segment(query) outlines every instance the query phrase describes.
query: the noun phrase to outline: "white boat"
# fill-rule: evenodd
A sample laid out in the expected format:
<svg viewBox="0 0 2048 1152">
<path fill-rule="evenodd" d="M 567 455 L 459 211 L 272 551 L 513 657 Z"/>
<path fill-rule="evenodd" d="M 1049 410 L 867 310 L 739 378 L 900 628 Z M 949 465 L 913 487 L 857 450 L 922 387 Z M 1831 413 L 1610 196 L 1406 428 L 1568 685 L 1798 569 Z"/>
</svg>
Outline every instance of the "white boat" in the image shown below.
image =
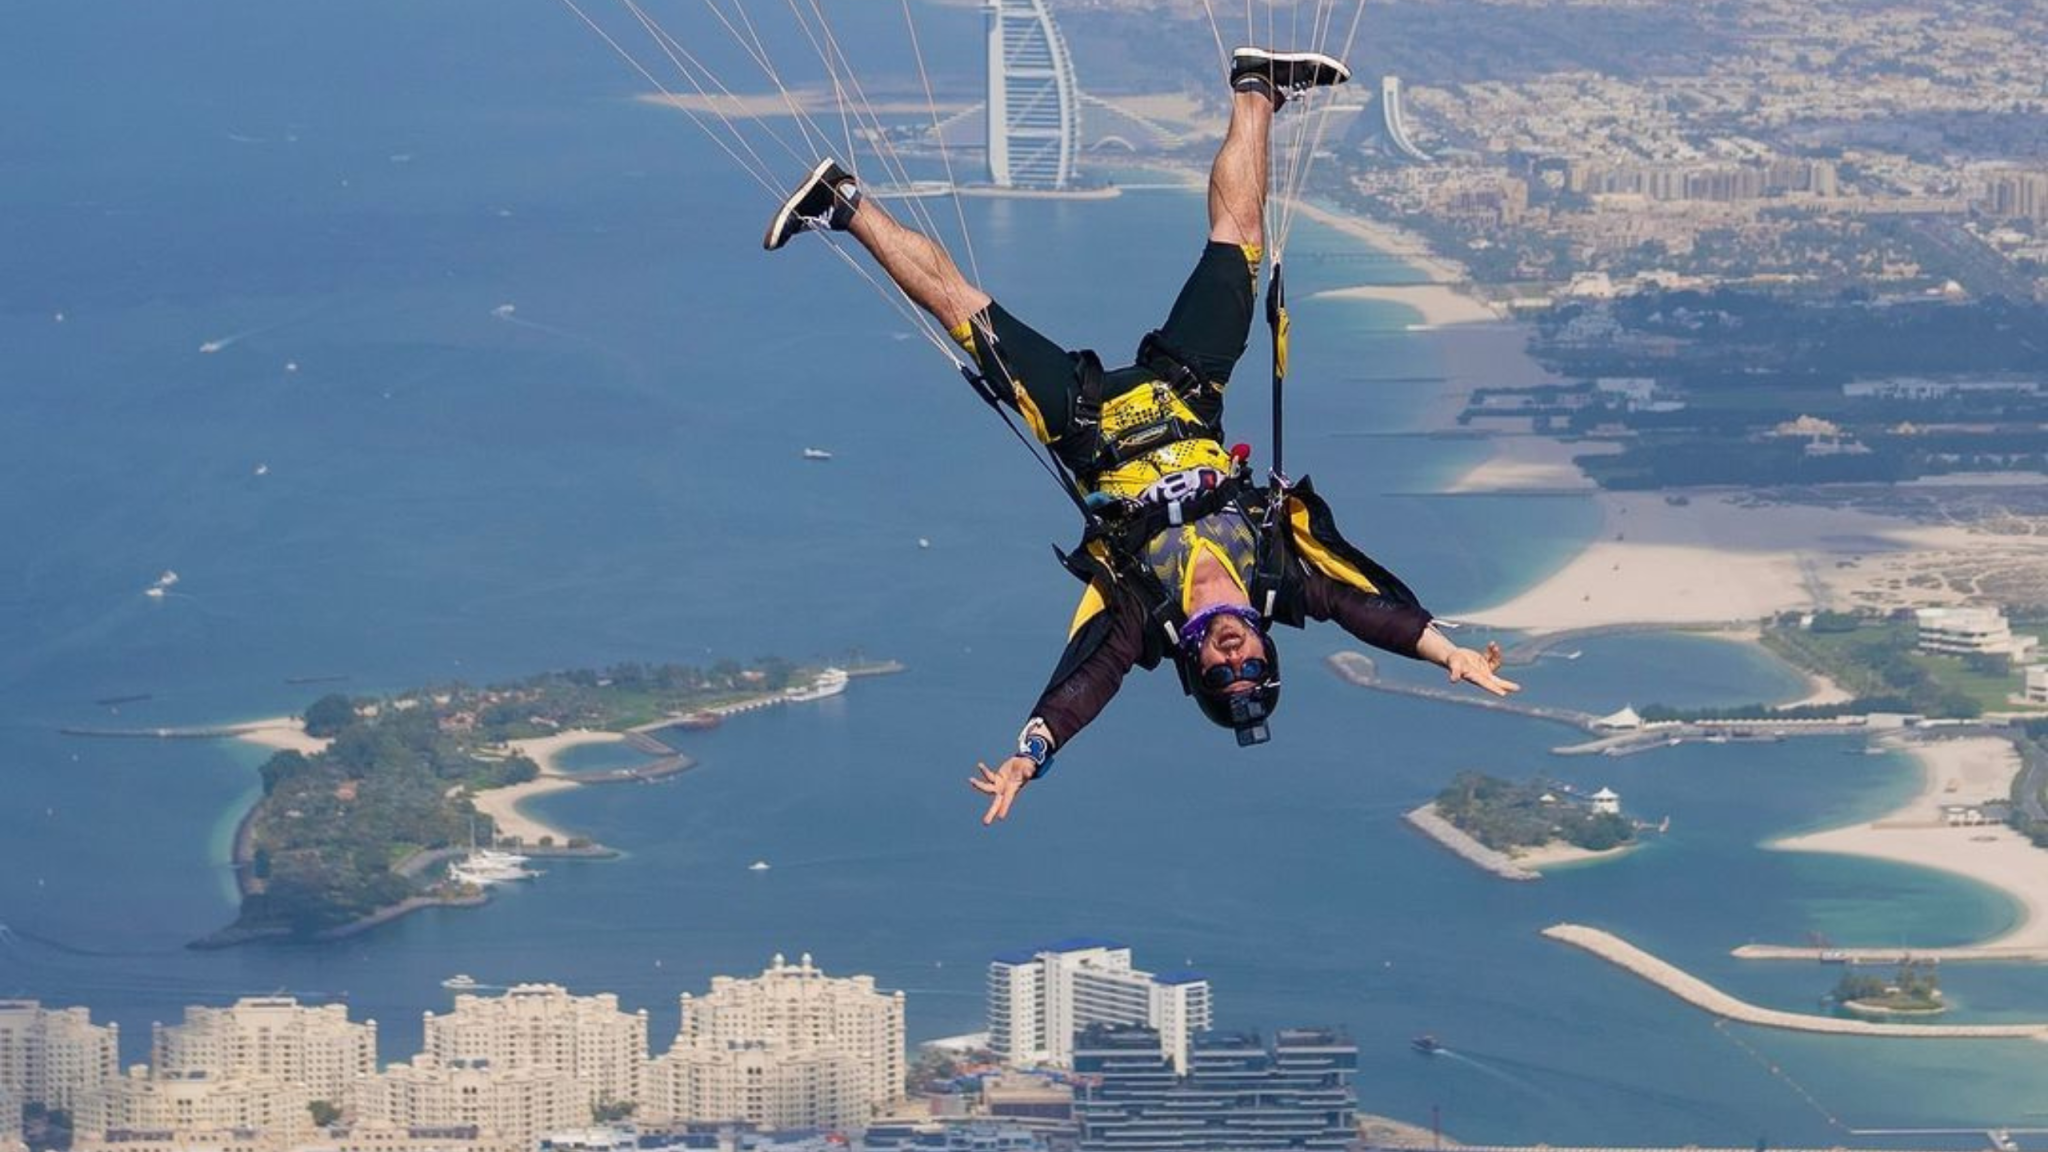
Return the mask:
<svg viewBox="0 0 2048 1152">
<path fill-rule="evenodd" d="M 764 860 L 757 860 L 748 866 L 748 871 L 760 872 L 770 870 L 771 866 Z"/>
<path fill-rule="evenodd" d="M 180 577 L 175 571 L 167 569 L 160 574 L 155 583 L 156 588 L 168 588 L 175 585 L 180 581 Z"/>
<path fill-rule="evenodd" d="M 165 589 L 159 586 L 153 586 L 145 590 L 144 595 L 153 599 L 162 599 L 165 595 Z"/>
<path fill-rule="evenodd" d="M 817 461 L 826 461 L 832 459 L 833 455 L 830 451 L 814 447 L 805 447 L 801 454 L 803 459 Z"/>
<path fill-rule="evenodd" d="M 540 872 L 523 867 L 527 857 L 485 849 L 475 851 L 465 858 L 450 865 L 449 876 L 456 881 L 481 887 L 534 878 Z"/>
<path fill-rule="evenodd" d="M 844 693 L 850 678 L 844 670 L 828 667 L 807 687 L 785 689 L 785 698 L 792 702 L 802 702 L 822 699 Z"/>
<path fill-rule="evenodd" d="M 444 988 L 456 990 L 471 990 L 482 986 L 475 979 L 467 974 L 457 974 L 440 982 Z"/>
</svg>

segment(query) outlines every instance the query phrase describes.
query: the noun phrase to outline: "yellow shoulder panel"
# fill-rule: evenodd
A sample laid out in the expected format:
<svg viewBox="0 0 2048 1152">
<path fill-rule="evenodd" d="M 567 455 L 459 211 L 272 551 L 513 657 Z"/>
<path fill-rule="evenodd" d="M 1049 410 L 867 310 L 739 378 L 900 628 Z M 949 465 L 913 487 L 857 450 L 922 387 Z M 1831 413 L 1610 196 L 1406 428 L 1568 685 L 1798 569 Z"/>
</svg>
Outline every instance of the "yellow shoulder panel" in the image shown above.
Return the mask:
<svg viewBox="0 0 2048 1152">
<path fill-rule="evenodd" d="M 1069 628 L 1068 639 L 1072 639 L 1086 623 L 1105 609 L 1108 598 L 1099 581 L 1090 581 L 1077 606 Z"/>
<path fill-rule="evenodd" d="M 1298 555 L 1307 563 L 1326 575 L 1371 594 L 1377 594 L 1381 591 L 1372 580 L 1354 566 L 1339 557 L 1311 534 L 1309 511 L 1300 500 L 1291 498 L 1288 501 L 1288 518 L 1291 536 Z"/>
</svg>

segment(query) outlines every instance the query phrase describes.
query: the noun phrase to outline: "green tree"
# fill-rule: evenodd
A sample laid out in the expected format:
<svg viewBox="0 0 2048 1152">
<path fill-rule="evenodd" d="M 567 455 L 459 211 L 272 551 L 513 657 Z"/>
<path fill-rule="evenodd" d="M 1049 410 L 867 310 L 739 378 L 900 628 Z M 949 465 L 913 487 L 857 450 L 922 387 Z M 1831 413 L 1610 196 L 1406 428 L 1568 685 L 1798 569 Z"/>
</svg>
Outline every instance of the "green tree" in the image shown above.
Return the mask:
<svg viewBox="0 0 2048 1152">
<path fill-rule="evenodd" d="M 629 1101 L 598 1100 L 591 1105 L 593 1123 L 604 1124 L 618 1123 L 632 1118 L 638 1105 Z"/>
<path fill-rule="evenodd" d="M 313 1100 L 307 1104 L 315 1127 L 326 1128 L 338 1122 L 343 1112 L 337 1105 L 325 1100 Z"/>
<path fill-rule="evenodd" d="M 354 705 L 347 697 L 339 694 L 330 694 L 319 699 L 307 709 L 304 718 L 307 734 L 319 738 L 333 737 L 344 728 L 355 722 L 356 716 Z"/>
</svg>

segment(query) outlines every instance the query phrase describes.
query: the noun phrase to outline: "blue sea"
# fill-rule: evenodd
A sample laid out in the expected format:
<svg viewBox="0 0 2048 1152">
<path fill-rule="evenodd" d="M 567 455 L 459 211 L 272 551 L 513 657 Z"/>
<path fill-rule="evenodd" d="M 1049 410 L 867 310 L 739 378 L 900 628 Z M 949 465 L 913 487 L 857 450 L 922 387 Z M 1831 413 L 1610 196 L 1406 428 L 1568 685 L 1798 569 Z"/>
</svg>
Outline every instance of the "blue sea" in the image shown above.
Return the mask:
<svg viewBox="0 0 2048 1152">
<path fill-rule="evenodd" d="M 121 1026 L 127 1060 L 187 1004 L 283 990 L 377 1020 L 386 1059 L 409 1056 L 451 973 L 619 993 L 665 1046 L 680 994 L 795 953 L 905 991 L 914 1040 L 979 1030 L 985 965 L 992 953 L 1082 933 L 1128 942 L 1142 966 L 1207 972 L 1224 1026 L 1346 1025 L 1361 1045 L 1360 1106 L 1481 1142 L 1882 1145 L 1853 1129 L 2025 1126 L 2037 1115 L 2048 1050 L 2031 1044 L 1872 1041 L 1727 1027 L 1538 931 L 1562 919 L 1602 925 L 1746 998 L 1806 1010 L 1833 984 L 1832 969 L 1737 964 L 1727 952 L 1745 940 L 1955 944 L 2002 930 L 2018 913 L 2001 895 L 1936 873 L 1758 848 L 1776 835 L 1879 813 L 1915 788 L 1911 765 L 1839 740 L 1675 749 L 1623 760 L 1553 758 L 1577 734 L 1537 722 L 1349 689 L 1320 667 L 1347 639 L 1329 630 L 1286 639 L 1290 685 L 1272 745 L 1243 753 L 1191 715 L 1168 679 L 1141 676 L 1001 828 L 982 829 L 968 772 L 1005 748 L 1055 658 L 1076 590 L 1047 548 L 1073 534 L 1072 511 L 913 328 L 812 237 L 770 257 L 757 242 L 772 199 L 683 117 L 630 99 L 642 87 L 562 6 L 544 3 L 30 1 L 10 13 L 0 160 L 0 993 L 84 1006 Z M 78 740 L 63 725 L 190 725 L 298 711 L 333 684 L 364 694 L 618 662 L 841 658 L 852 649 L 909 666 L 824 703 L 745 717 L 686 741 L 700 767 L 670 784 L 589 788 L 541 801 L 542 816 L 624 850 L 616 861 L 565 863 L 481 909 L 428 911 L 334 946 L 186 950 L 234 915 L 227 839 L 257 790 L 258 751 L 227 743 Z M 1404 271 L 1304 222 L 1295 235 L 1290 466 L 1313 474 L 1353 536 L 1449 615 L 1501 599 L 1551 573 L 1599 530 L 1585 499 L 1417 497 L 1479 459 L 1476 446 L 1411 437 L 1441 366 L 1401 309 L 1308 294 Z M 1067 342 L 1123 355 L 1160 317 L 1203 238 L 1199 197 L 1135 190 L 1111 202 L 966 201 L 979 275 L 1012 310 Z M 1672 831 L 1629 857 L 1521 886 L 1490 880 L 1409 831 L 1398 818 L 1463 769 L 1608 786 Z M 1606 710 L 1627 703 L 1728 704 L 1799 695 L 1798 678 L 1754 651 L 1695 637 L 1615 637 L 1521 671 L 1531 700 Z M 1943 973 L 1960 1020 L 2023 1020 L 2043 1014 L 2038 969 L 1959 966 Z M 981 17 L 970 8 L 917 6 L 921 33 L 945 87 L 973 84 Z M 850 45 L 899 43 L 896 5 L 833 5 Z M 1256 345 L 1237 404 L 1242 438 L 1266 442 Z M 1408 1049 L 1426 1030 L 1452 1050 L 1432 1060 Z M 181 577 L 159 601 L 143 594 L 165 569 Z"/>
</svg>

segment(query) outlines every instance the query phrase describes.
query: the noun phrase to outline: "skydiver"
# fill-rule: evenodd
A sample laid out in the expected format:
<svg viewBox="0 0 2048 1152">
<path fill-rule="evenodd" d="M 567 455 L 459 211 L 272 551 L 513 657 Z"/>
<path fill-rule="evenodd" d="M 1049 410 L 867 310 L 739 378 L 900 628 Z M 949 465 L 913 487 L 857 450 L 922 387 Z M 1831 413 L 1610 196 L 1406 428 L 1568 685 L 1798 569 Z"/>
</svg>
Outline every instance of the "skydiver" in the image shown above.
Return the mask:
<svg viewBox="0 0 2048 1152">
<path fill-rule="evenodd" d="M 1184 689 L 1209 720 L 1234 730 L 1241 745 L 1263 742 L 1280 691 L 1279 658 L 1269 625 L 1332 620 L 1367 645 L 1443 666 L 1450 678 L 1504 696 L 1520 686 L 1499 676 L 1499 648 L 1476 651 L 1451 642 L 1404 583 L 1340 537 L 1329 509 L 1305 478 L 1282 489 L 1283 508 L 1250 481 L 1247 463 L 1222 447 L 1222 399 L 1231 371 L 1246 349 L 1263 251 L 1270 126 L 1287 99 L 1348 80 L 1346 66 L 1328 55 L 1245 47 L 1232 53 L 1230 124 L 1208 175 L 1209 241 L 1162 327 L 1141 342 L 1134 365 L 1106 372 L 1093 352 L 1066 350 L 1023 323 L 964 277 L 939 243 L 896 222 L 835 160 L 823 159 L 783 203 L 769 224 L 763 247 L 776 251 L 803 230 L 848 231 L 912 300 L 938 320 L 972 358 L 992 396 L 1021 416 L 1086 497 L 1092 529 L 1064 564 L 1087 584 L 1060 661 L 1018 737 L 1016 751 L 993 770 L 982 762 L 970 784 L 989 798 L 983 825 L 1006 819 L 1020 790 L 1108 704 L 1130 668 L 1173 660 Z"/>
</svg>

